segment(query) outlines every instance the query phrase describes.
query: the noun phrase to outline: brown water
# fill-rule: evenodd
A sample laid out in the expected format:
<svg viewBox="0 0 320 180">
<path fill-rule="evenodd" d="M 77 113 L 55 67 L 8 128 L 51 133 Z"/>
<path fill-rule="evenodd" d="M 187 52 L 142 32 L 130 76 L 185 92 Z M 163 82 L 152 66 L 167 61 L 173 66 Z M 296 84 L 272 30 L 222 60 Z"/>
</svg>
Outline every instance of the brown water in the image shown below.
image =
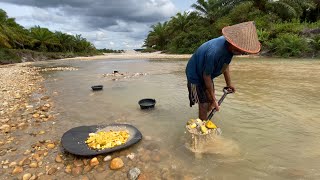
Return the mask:
<svg viewBox="0 0 320 180">
<path fill-rule="evenodd" d="M 190 108 L 188 103 L 185 71 L 186 61 L 170 60 L 151 61 L 145 60 L 108 60 L 86 61 L 56 61 L 44 64 L 47 66 L 72 66 L 78 68 L 78 71 L 62 71 L 46 73 L 46 88 L 51 92 L 57 92 L 58 96 L 54 97 L 56 111 L 60 112 L 57 134 L 61 134 L 73 127 L 83 125 L 105 124 L 117 122 L 122 123 L 129 123 L 135 126 L 142 132 L 144 139 L 131 149 L 133 150 L 143 146 L 147 139 L 152 139 L 162 150 L 170 153 L 170 161 L 162 161 L 155 165 L 161 168 L 170 168 L 181 174 L 191 174 L 192 179 L 320 179 L 320 173 L 320 102 L 320 60 L 246 59 L 234 59 L 231 65 L 231 72 L 232 80 L 237 89 L 235 94 L 227 96 L 221 107 L 221 111 L 215 114 L 214 121 L 223 131 L 222 136 L 214 141 L 209 142 L 205 153 L 200 155 L 192 152 L 185 147 L 186 138 L 185 123 L 191 118 L 197 118 L 197 107 Z M 148 75 L 114 81 L 101 75 L 105 73 L 110 73 L 115 70 L 133 73 L 139 72 L 148 73 Z M 141 111 L 137 102 L 143 98 L 154 98 L 157 102 L 155 110 Z M 215 80 L 218 99 L 222 94 L 221 90 L 224 85 L 223 75 Z M 91 91 L 90 86 L 98 84 L 104 85 L 103 91 L 95 92 Z"/>
</svg>

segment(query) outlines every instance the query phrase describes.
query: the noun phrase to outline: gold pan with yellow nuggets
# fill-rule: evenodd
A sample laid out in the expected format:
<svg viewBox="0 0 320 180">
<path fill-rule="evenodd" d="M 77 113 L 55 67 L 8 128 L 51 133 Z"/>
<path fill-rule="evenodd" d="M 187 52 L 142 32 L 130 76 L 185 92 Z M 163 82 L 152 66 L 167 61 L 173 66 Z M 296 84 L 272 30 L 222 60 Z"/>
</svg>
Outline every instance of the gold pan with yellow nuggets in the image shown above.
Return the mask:
<svg viewBox="0 0 320 180">
<path fill-rule="evenodd" d="M 112 148 L 120 145 L 125 144 L 130 136 L 128 131 L 124 130 L 123 131 L 119 130 L 120 131 L 115 131 L 109 130 L 111 131 L 101 131 L 94 133 L 89 133 L 89 135 L 86 141 L 84 142 L 92 149 L 99 150 L 103 150 L 108 148 Z"/>
<path fill-rule="evenodd" d="M 206 120 L 202 121 L 202 120 L 198 118 L 199 119 L 191 119 L 187 122 L 186 127 L 190 133 L 194 134 L 198 134 L 203 135 L 208 134 L 215 130 L 217 127 L 212 121 L 208 120 Z"/>
</svg>

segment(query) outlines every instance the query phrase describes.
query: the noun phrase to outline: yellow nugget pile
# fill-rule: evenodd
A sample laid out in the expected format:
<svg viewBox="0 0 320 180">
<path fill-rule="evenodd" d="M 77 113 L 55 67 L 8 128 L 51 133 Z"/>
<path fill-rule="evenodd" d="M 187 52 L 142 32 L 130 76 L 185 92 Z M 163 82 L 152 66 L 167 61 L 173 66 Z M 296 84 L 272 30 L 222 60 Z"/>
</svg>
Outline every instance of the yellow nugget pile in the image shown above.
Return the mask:
<svg viewBox="0 0 320 180">
<path fill-rule="evenodd" d="M 102 150 L 108 148 L 110 148 L 124 144 L 128 140 L 129 136 L 129 133 L 126 131 L 108 131 L 110 132 L 103 131 L 99 131 L 101 132 L 94 133 L 90 133 L 89 136 L 85 142 L 90 148 L 98 150 Z"/>
</svg>

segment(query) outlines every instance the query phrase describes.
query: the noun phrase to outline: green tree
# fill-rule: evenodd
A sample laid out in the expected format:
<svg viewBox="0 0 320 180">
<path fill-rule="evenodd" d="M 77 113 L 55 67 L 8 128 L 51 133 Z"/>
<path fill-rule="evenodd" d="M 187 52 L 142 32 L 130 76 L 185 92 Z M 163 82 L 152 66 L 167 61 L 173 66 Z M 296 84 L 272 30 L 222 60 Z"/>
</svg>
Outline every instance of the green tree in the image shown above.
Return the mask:
<svg viewBox="0 0 320 180">
<path fill-rule="evenodd" d="M 46 28 L 42 28 L 39 26 L 35 26 L 30 29 L 30 34 L 32 38 L 32 41 L 31 39 L 34 48 L 41 51 L 48 51 L 48 47 L 58 45 L 58 41 L 53 32 L 52 32 Z"/>
<path fill-rule="evenodd" d="M 160 23 L 160 22 L 156 24 L 151 26 L 152 30 L 148 32 L 150 33 L 145 41 L 145 45 L 144 46 L 148 47 L 152 47 L 155 49 L 160 50 L 164 50 L 166 45 L 168 41 L 167 31 L 168 23 L 169 22 Z"/>
<path fill-rule="evenodd" d="M 193 4 L 192 4 L 191 8 L 192 7 L 203 17 L 211 24 L 215 23 L 218 19 L 222 17 L 232 9 L 232 7 L 238 3 L 240 2 L 236 0 L 197 0 L 197 2 Z"/>
</svg>

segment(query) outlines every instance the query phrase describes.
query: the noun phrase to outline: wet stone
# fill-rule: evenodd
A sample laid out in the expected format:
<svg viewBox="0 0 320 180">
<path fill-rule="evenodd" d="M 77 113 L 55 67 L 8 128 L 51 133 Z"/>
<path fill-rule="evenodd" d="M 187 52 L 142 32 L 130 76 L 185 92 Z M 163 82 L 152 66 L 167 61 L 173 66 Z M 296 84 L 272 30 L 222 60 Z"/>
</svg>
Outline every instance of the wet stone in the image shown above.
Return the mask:
<svg viewBox="0 0 320 180">
<path fill-rule="evenodd" d="M 109 164 L 110 169 L 115 170 L 122 168 L 124 165 L 124 164 L 121 158 L 115 158 L 111 160 L 110 165 Z"/>
<path fill-rule="evenodd" d="M 132 168 L 134 169 L 130 169 L 128 173 L 128 178 L 131 180 L 136 180 L 140 174 L 141 173 L 140 169 L 136 168 Z"/>
<path fill-rule="evenodd" d="M 81 166 L 83 166 L 83 161 L 79 159 L 75 159 L 77 160 L 74 160 L 74 165 L 78 167 Z"/>
<path fill-rule="evenodd" d="M 55 160 L 57 163 L 61 163 L 63 160 L 61 156 L 59 155 L 57 155 L 55 159 Z"/>
<path fill-rule="evenodd" d="M 38 166 L 37 162 L 31 162 L 29 166 L 31 168 L 37 168 Z"/>
<path fill-rule="evenodd" d="M 75 176 L 79 176 L 82 172 L 82 168 L 80 167 L 76 167 L 72 168 L 72 175 Z"/>
<path fill-rule="evenodd" d="M 6 150 L 1 150 L 0 152 L 0 156 L 4 156 L 7 152 Z"/>
<path fill-rule="evenodd" d="M 91 171 L 92 169 L 93 168 L 89 165 L 86 165 L 83 170 L 85 174 L 86 173 L 87 173 Z"/>
<path fill-rule="evenodd" d="M 23 172 L 23 168 L 21 166 L 17 166 L 13 169 L 12 174 L 16 175 L 14 174 L 18 174 L 22 172 Z"/>
<path fill-rule="evenodd" d="M 26 173 L 28 174 L 24 174 L 22 178 L 22 180 L 29 180 L 31 178 L 32 174 L 30 173 Z"/>
<path fill-rule="evenodd" d="M 57 170 L 57 168 L 53 167 L 52 167 L 48 170 L 47 174 L 50 175 L 54 174 Z"/>
<path fill-rule="evenodd" d="M 107 156 L 102 160 L 106 162 L 112 159 L 113 158 L 109 155 Z"/>
<path fill-rule="evenodd" d="M 93 166 L 91 167 L 98 165 L 99 163 L 98 159 L 95 157 L 96 158 L 92 158 L 90 161 L 90 166 Z"/>
</svg>

